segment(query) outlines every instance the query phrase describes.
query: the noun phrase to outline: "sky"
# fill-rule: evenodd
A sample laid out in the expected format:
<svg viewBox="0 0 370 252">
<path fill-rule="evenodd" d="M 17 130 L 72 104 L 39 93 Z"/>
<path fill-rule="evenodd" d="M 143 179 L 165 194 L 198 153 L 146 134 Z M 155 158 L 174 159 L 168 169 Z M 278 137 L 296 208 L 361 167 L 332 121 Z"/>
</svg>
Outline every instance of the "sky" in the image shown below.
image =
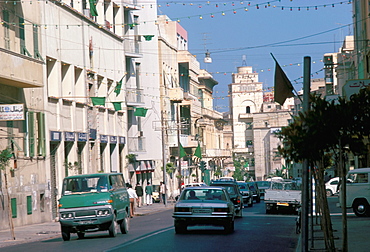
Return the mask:
<svg viewBox="0 0 370 252">
<path fill-rule="evenodd" d="M 179 22 L 188 33 L 188 51 L 196 56 L 202 68 L 211 73 L 218 84 L 214 89 L 214 108 L 222 113 L 228 111 L 228 86 L 232 81 L 231 74 L 237 72 L 237 67 L 244 66 L 252 66 L 254 71 L 259 73 L 259 81 L 263 83 L 265 89 L 273 87 L 275 64 L 270 54 L 273 54 L 297 91 L 302 89 L 303 61 L 305 56 L 311 57 L 311 78 L 324 78 L 322 58 L 325 53 L 337 52 L 342 45 L 345 36 L 353 35 L 352 14 L 352 5 L 350 0 L 284 0 L 266 1 L 262 0 L 244 1 L 225 0 L 221 1 L 194 1 L 182 0 L 170 1 L 158 0 L 158 14 L 168 16 L 171 20 Z M 207 49 L 210 53 L 213 63 L 203 63 Z"/>
</svg>

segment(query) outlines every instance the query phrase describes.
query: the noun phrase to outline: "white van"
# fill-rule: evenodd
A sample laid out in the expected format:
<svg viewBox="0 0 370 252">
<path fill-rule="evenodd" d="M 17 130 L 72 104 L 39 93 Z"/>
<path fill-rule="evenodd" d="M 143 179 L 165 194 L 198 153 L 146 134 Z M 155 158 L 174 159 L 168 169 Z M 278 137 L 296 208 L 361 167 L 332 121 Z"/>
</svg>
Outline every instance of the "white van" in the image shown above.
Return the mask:
<svg viewBox="0 0 370 252">
<path fill-rule="evenodd" d="M 358 169 L 355 169 L 348 172 L 347 177 L 346 192 L 347 190 L 346 199 L 346 208 L 353 208 L 354 213 L 359 217 L 370 216 L 370 185 L 369 181 L 370 173 L 370 168 L 362 168 Z M 340 206 L 344 206 L 341 201 L 341 196 L 342 190 L 340 190 L 340 197 L 339 195 L 340 202 Z"/>
</svg>

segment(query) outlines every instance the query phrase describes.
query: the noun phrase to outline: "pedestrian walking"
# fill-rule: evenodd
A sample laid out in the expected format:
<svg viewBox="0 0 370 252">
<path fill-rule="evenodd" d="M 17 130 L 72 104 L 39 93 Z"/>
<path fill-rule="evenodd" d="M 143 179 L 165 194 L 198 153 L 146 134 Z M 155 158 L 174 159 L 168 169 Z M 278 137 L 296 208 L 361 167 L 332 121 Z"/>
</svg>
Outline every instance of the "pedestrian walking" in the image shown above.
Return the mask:
<svg viewBox="0 0 370 252">
<path fill-rule="evenodd" d="M 151 182 L 148 182 L 146 188 L 145 186 L 146 200 L 147 205 L 152 205 L 152 200 L 153 188 L 151 184 L 149 183 Z"/>
<path fill-rule="evenodd" d="M 138 198 L 138 197 L 135 190 L 133 189 L 131 184 L 128 184 L 127 187 L 128 187 L 127 191 L 129 195 L 130 203 L 130 217 L 133 218 L 134 214 L 135 202 Z"/>
<path fill-rule="evenodd" d="M 160 199 L 163 204 L 166 204 L 166 193 L 165 186 L 164 182 L 160 182 Z"/>
<path fill-rule="evenodd" d="M 137 205 L 139 209 L 143 204 L 142 200 L 143 192 L 143 187 L 139 184 L 141 183 L 137 183 L 136 187 L 135 188 L 136 193 L 138 197 L 137 201 Z"/>
</svg>

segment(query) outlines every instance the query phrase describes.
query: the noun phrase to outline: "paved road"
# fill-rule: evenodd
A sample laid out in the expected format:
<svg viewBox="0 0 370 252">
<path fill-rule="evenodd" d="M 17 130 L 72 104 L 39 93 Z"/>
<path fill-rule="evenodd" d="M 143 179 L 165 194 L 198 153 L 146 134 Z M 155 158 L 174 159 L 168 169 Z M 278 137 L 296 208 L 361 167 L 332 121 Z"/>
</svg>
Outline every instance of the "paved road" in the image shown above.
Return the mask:
<svg viewBox="0 0 370 252">
<path fill-rule="evenodd" d="M 172 209 L 144 216 L 139 216 L 131 219 L 131 226 L 129 234 L 125 235 L 120 234 L 115 238 L 110 238 L 107 232 L 91 233 L 86 235 L 85 239 L 79 239 L 74 234 L 70 242 L 63 242 L 61 238 L 57 238 L 39 242 L 35 242 L 2 248 L 2 251 L 25 251 L 29 252 L 36 251 L 51 251 L 55 252 L 62 251 L 87 251 L 91 252 L 96 251 L 123 251 L 127 252 L 154 251 L 180 251 L 200 251 L 204 252 L 211 251 L 257 251 L 261 252 L 268 251 L 294 251 L 297 245 L 298 237 L 295 233 L 295 215 L 266 215 L 263 201 L 250 208 L 243 209 L 244 217 L 236 220 L 235 225 L 235 232 L 232 234 L 225 234 L 221 228 L 208 226 L 202 227 L 191 227 L 187 234 L 178 235 L 174 233 L 172 214 Z"/>
</svg>

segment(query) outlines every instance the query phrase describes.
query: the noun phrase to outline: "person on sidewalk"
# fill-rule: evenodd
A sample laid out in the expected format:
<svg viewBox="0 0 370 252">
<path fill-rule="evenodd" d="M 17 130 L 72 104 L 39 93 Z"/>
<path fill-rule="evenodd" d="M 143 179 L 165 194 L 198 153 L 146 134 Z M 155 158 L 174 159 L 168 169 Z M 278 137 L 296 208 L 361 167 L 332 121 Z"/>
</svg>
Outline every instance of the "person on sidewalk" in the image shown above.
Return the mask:
<svg viewBox="0 0 370 252">
<path fill-rule="evenodd" d="M 166 204 L 165 199 L 166 201 L 166 197 L 165 186 L 164 182 L 160 182 L 160 201 L 164 204 Z"/>
<path fill-rule="evenodd" d="M 133 189 L 131 184 L 128 184 L 127 187 L 128 187 L 127 191 L 129 195 L 130 201 L 130 217 L 133 218 L 134 214 L 135 201 L 139 198 L 138 197 L 135 190 Z"/>
<path fill-rule="evenodd" d="M 152 200 L 153 188 L 151 184 L 149 183 L 151 182 L 148 182 L 146 188 L 145 186 L 146 200 L 147 205 L 152 205 Z"/>
<path fill-rule="evenodd" d="M 139 184 L 141 183 L 137 183 L 136 187 L 135 188 L 136 193 L 138 197 L 137 202 L 137 207 L 140 208 L 143 204 L 142 200 L 143 192 L 143 187 Z"/>
</svg>

